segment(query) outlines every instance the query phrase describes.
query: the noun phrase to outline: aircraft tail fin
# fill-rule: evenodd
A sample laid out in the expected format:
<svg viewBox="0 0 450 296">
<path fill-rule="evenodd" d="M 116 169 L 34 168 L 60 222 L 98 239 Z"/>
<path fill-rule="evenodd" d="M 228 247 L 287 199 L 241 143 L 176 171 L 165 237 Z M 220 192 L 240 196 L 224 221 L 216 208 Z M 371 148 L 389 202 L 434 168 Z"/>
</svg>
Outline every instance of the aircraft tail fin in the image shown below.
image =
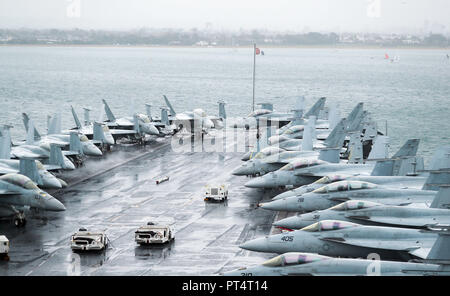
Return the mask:
<svg viewBox="0 0 450 296">
<path fill-rule="evenodd" d="M 391 176 L 393 175 L 394 163 L 395 161 L 391 159 L 386 159 L 382 160 L 378 160 L 375 165 L 371 173 L 372 176 Z"/>
<path fill-rule="evenodd" d="M 73 107 L 74 106 L 71 106 L 71 110 L 75 123 L 77 128 L 80 129 L 82 128 L 81 122 L 80 122 L 75 110 Z"/>
<path fill-rule="evenodd" d="M 357 131 L 361 131 L 363 129 L 364 121 L 368 115 L 368 112 L 361 109 L 360 108 L 360 112 L 355 115 L 355 117 L 351 120 L 347 120 L 347 123 L 346 128 L 347 132 Z"/>
<path fill-rule="evenodd" d="M 319 115 L 319 111 L 323 109 L 326 101 L 326 97 L 320 97 L 316 102 L 308 111 L 305 115 L 306 118 L 309 118 L 309 116 L 316 116 L 316 119 Z"/>
<path fill-rule="evenodd" d="M 447 225 L 446 227 L 442 227 L 442 231 L 438 231 L 438 237 L 431 249 L 426 259 L 429 260 L 439 260 L 446 261 L 450 260 L 450 233 L 449 228 Z"/>
<path fill-rule="evenodd" d="M 54 134 L 61 134 L 61 115 L 58 113 L 56 113 L 52 116 L 50 120 L 50 124 L 48 128 L 48 133 L 49 135 Z"/>
<path fill-rule="evenodd" d="M 412 156 L 408 157 L 399 159 L 395 159 L 393 175 L 398 176 L 417 175 L 417 172 L 420 171 L 424 170 L 424 161 L 423 157 L 419 156 Z"/>
<path fill-rule="evenodd" d="M 84 112 L 84 125 L 89 125 L 91 123 L 90 118 L 90 113 L 91 109 L 85 107 L 83 108 Z M 99 120 L 102 121 L 102 118 Z"/>
<path fill-rule="evenodd" d="M 70 151 L 74 151 L 79 153 L 80 155 L 84 155 L 81 143 L 79 136 L 77 132 L 71 132 L 70 135 L 70 139 L 69 146 Z"/>
<path fill-rule="evenodd" d="M 340 159 L 340 152 L 341 148 L 339 147 L 335 148 L 325 148 L 320 150 L 318 159 L 332 163 L 339 163 Z"/>
<path fill-rule="evenodd" d="M 333 102 L 330 106 L 329 114 L 328 118 L 329 124 L 329 129 L 333 130 L 340 121 L 340 114 L 338 104 L 335 102 Z"/>
<path fill-rule="evenodd" d="M 5 125 L 0 129 L 1 134 L 0 139 L 0 159 L 10 159 L 11 157 L 11 138 L 10 131 L 9 129 L 13 126 Z"/>
<path fill-rule="evenodd" d="M 64 158 L 62 152 L 61 147 L 56 144 L 51 144 L 50 147 L 50 151 L 49 164 L 58 166 L 63 167 L 65 166 L 64 162 Z"/>
<path fill-rule="evenodd" d="M 361 102 L 359 103 L 358 103 L 347 117 L 348 122 L 352 122 L 358 115 L 362 113 L 364 104 L 365 103 Z"/>
<path fill-rule="evenodd" d="M 104 132 L 103 126 L 102 124 L 98 122 L 94 122 L 93 125 L 93 140 L 100 141 L 103 143 L 105 142 L 106 138 Z"/>
<path fill-rule="evenodd" d="M 305 98 L 304 96 L 300 96 L 298 97 L 297 97 L 294 107 L 295 110 L 301 110 L 303 112 L 305 108 Z"/>
<path fill-rule="evenodd" d="M 39 133 L 35 127 L 34 124 L 33 126 L 29 117 L 26 113 L 22 113 L 23 122 L 27 133 L 30 128 L 33 135 L 33 142 L 41 139 L 41 137 Z"/>
<path fill-rule="evenodd" d="M 19 173 L 28 177 L 34 182 L 39 185 L 42 185 L 43 183 L 42 179 L 39 173 L 37 168 L 36 161 L 32 159 L 20 159 L 19 166 Z"/>
<path fill-rule="evenodd" d="M 444 146 L 437 149 L 430 162 L 430 170 L 450 169 L 450 146 Z"/>
<path fill-rule="evenodd" d="M 337 147 L 341 148 L 343 145 L 346 136 L 345 129 L 346 118 L 344 118 L 340 120 L 340 121 L 334 128 L 328 136 L 324 142 L 324 144 L 328 147 L 333 148 Z"/>
<path fill-rule="evenodd" d="M 170 112 L 171 116 L 175 116 L 176 114 L 176 113 L 170 102 L 166 96 L 164 94 L 163 97 L 167 106 L 170 110 Z"/>
<path fill-rule="evenodd" d="M 150 121 L 153 121 L 151 113 L 151 109 L 152 105 L 147 103 L 148 104 L 145 104 L 146 109 L 146 113 Z"/>
<path fill-rule="evenodd" d="M 362 144 L 361 137 L 359 132 L 353 132 L 351 133 L 350 134 L 350 140 L 348 146 L 349 153 L 348 154 L 348 163 L 362 163 L 363 161 L 363 149 Z"/>
<path fill-rule="evenodd" d="M 420 141 L 420 139 L 409 139 L 392 157 L 393 158 L 398 158 L 405 157 L 416 156 L 418 148 Z"/>
<path fill-rule="evenodd" d="M 167 108 L 161 108 L 161 123 L 167 126 L 171 124 L 170 123 L 168 117 L 168 113 Z"/>
<path fill-rule="evenodd" d="M 140 134 L 141 132 L 140 133 L 139 119 L 136 113 L 135 115 L 134 113 L 133 117 L 134 129 L 136 132 L 136 133 Z"/>
<path fill-rule="evenodd" d="M 107 100 L 102 99 L 103 105 L 104 105 L 104 109 L 108 119 L 110 122 L 114 122 L 116 119 L 109 106 L 106 101 Z"/>
<path fill-rule="evenodd" d="M 439 190 L 440 186 L 448 184 L 450 184 L 450 171 L 448 170 L 444 170 L 440 171 L 430 171 L 429 175 L 424 184 L 422 189 L 425 190 L 435 190 L 435 191 Z"/>
<path fill-rule="evenodd" d="M 430 206 L 430 208 L 450 209 L 450 185 L 440 185 L 439 189 L 437 193 Z"/>
<path fill-rule="evenodd" d="M 226 103 L 224 101 L 220 101 L 218 102 L 219 106 L 219 118 L 225 119 L 227 118 L 226 114 L 225 105 Z"/>
<path fill-rule="evenodd" d="M 305 126 L 304 127 L 303 134 L 303 138 L 301 143 L 302 145 L 302 151 L 312 151 L 313 149 L 313 129 L 315 129 L 315 125 L 313 120 L 310 119 L 308 122 L 309 123 Z"/>
<path fill-rule="evenodd" d="M 382 136 L 378 135 L 375 139 L 368 157 L 368 159 L 387 159 L 389 156 L 388 152 L 389 144 L 389 137 L 387 136 Z"/>
</svg>

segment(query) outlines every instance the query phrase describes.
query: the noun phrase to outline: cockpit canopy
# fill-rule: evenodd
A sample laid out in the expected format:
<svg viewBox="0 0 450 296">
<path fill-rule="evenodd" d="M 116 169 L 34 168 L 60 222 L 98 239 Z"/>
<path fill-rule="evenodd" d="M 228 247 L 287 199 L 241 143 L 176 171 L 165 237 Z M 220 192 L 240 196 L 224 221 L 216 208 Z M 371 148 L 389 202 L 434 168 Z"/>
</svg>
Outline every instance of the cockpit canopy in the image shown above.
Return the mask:
<svg viewBox="0 0 450 296">
<path fill-rule="evenodd" d="M 268 156 L 282 152 L 283 150 L 277 147 L 267 147 L 263 149 L 260 152 L 256 153 L 253 159 L 260 159 L 265 157 Z"/>
<path fill-rule="evenodd" d="M 12 174 L 6 174 L 2 176 L 0 176 L 0 180 L 3 181 L 7 182 L 20 187 L 31 190 L 36 189 L 38 189 L 37 185 L 29 178 L 25 176 L 24 175 L 11 173 Z"/>
<path fill-rule="evenodd" d="M 202 117 L 206 117 L 207 116 L 205 111 L 203 109 L 197 108 L 199 109 L 194 109 L 193 111 L 194 115 Z"/>
<path fill-rule="evenodd" d="M 339 211 L 344 211 L 362 209 L 378 206 L 382 205 L 379 203 L 368 201 L 367 201 L 350 200 L 334 206 L 330 208 L 330 210 Z"/>
<path fill-rule="evenodd" d="M 248 115 L 248 117 L 253 117 L 266 114 L 272 113 L 273 111 L 266 109 L 258 109 L 256 110 L 255 110 Z"/>
<path fill-rule="evenodd" d="M 88 142 L 89 141 L 87 137 L 87 135 L 86 137 L 83 133 L 81 136 L 80 134 L 80 141 L 83 142 Z"/>
<path fill-rule="evenodd" d="M 293 162 L 290 163 L 282 167 L 280 170 L 287 171 L 291 171 L 308 167 L 316 166 L 317 165 L 323 164 L 327 163 L 321 160 L 314 159 L 314 160 L 308 159 L 310 160 L 301 160 Z"/>
<path fill-rule="evenodd" d="M 143 114 L 136 114 L 139 120 L 140 120 L 145 123 L 150 123 L 150 121 L 147 115 Z"/>
<path fill-rule="evenodd" d="M 330 176 L 325 176 L 314 182 L 316 184 L 329 184 L 335 182 L 346 180 L 347 176 L 343 175 L 328 175 Z"/>
<path fill-rule="evenodd" d="M 279 267 L 291 265 L 296 265 L 309 263 L 323 260 L 330 259 L 330 257 L 316 254 L 305 253 L 293 252 L 283 254 L 279 255 L 267 261 L 262 264 L 263 266 L 272 267 Z"/>
<path fill-rule="evenodd" d="M 287 134 L 287 135 L 300 132 L 304 130 L 304 126 L 302 125 L 296 125 L 298 126 L 293 126 L 288 128 L 287 130 L 283 132 L 283 134 Z"/>
<path fill-rule="evenodd" d="M 372 183 L 359 181 L 338 181 L 340 182 L 335 182 L 325 186 L 319 188 L 313 191 L 315 193 L 326 193 L 342 191 L 358 190 L 363 189 L 372 189 L 377 187 L 378 186 Z"/>
<path fill-rule="evenodd" d="M 345 221 L 329 220 L 323 220 L 310 225 L 305 227 L 301 229 L 302 231 L 315 232 L 323 231 L 336 230 L 360 226 L 359 224 L 354 223 Z"/>
</svg>

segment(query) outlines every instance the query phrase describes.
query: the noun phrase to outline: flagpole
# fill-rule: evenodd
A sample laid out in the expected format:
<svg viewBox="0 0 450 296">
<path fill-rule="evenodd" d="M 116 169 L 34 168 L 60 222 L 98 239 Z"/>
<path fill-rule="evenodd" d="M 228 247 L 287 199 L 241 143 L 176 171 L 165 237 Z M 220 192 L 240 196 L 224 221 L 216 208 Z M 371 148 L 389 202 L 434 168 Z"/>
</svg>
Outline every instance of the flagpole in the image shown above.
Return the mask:
<svg viewBox="0 0 450 296">
<path fill-rule="evenodd" d="M 256 43 L 254 43 L 253 51 L 254 55 L 253 66 L 253 99 L 252 109 L 254 112 L 255 108 L 255 72 L 256 56 Z"/>
</svg>

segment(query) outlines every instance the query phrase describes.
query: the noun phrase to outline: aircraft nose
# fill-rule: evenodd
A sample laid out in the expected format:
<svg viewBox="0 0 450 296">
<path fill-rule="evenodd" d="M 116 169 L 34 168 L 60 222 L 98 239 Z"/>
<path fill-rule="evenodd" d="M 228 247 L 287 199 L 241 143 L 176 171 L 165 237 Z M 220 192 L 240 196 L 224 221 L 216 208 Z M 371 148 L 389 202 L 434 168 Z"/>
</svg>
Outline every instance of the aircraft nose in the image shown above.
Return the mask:
<svg viewBox="0 0 450 296">
<path fill-rule="evenodd" d="M 283 211 L 287 210 L 286 203 L 287 202 L 283 199 L 279 200 L 273 201 L 270 202 L 264 203 L 259 204 L 260 207 L 267 210 L 278 211 Z"/>
<path fill-rule="evenodd" d="M 238 167 L 232 171 L 232 174 L 238 176 L 250 175 L 251 174 L 245 164 L 243 165 L 242 165 Z"/>
<path fill-rule="evenodd" d="M 59 178 L 57 178 L 60 183 L 62 188 L 66 188 L 68 185 L 65 181 Z"/>
<path fill-rule="evenodd" d="M 69 170 L 75 170 L 75 166 L 73 162 L 66 158 L 64 161 L 64 169 Z"/>
<path fill-rule="evenodd" d="M 214 126 L 214 122 L 213 124 L 212 120 L 208 119 L 205 119 L 204 122 L 204 127 L 209 128 L 213 128 Z"/>
<path fill-rule="evenodd" d="M 241 248 L 247 250 L 261 252 L 266 252 L 268 251 L 268 247 L 266 238 L 256 238 L 258 239 L 251 240 L 244 243 L 239 246 Z"/>
<path fill-rule="evenodd" d="M 62 188 L 62 185 L 57 178 L 52 175 L 48 174 L 50 175 L 47 175 L 42 178 L 43 182 L 43 186 L 46 188 L 53 189 L 58 189 Z"/>
<path fill-rule="evenodd" d="M 94 156 L 102 156 L 103 154 L 100 149 L 93 144 L 89 145 L 84 147 L 88 148 L 83 152 L 87 155 Z"/>
<path fill-rule="evenodd" d="M 50 196 L 50 198 L 46 200 L 44 205 L 46 210 L 51 211 L 65 211 L 66 209 L 64 205 L 54 197 Z"/>
<path fill-rule="evenodd" d="M 309 225 L 313 223 L 313 221 L 309 222 L 311 223 L 306 223 L 305 221 L 301 221 L 298 216 L 293 216 L 291 217 L 285 218 L 280 220 L 273 223 L 274 226 L 282 227 L 290 229 L 300 229 Z"/>
<path fill-rule="evenodd" d="M 261 177 L 258 177 L 245 183 L 245 186 L 251 188 L 264 188 L 266 184 L 265 180 Z"/>
<path fill-rule="evenodd" d="M 275 200 L 277 200 L 291 196 L 295 195 L 295 193 L 291 191 L 288 191 L 284 192 L 280 194 L 279 194 L 272 198 L 273 202 Z"/>
<path fill-rule="evenodd" d="M 113 145 L 115 144 L 114 138 L 113 138 L 112 134 L 108 134 L 106 135 L 105 136 L 105 140 L 106 144 Z"/>
<path fill-rule="evenodd" d="M 159 135 L 159 131 L 154 125 L 150 125 L 150 133 L 153 135 Z"/>
</svg>

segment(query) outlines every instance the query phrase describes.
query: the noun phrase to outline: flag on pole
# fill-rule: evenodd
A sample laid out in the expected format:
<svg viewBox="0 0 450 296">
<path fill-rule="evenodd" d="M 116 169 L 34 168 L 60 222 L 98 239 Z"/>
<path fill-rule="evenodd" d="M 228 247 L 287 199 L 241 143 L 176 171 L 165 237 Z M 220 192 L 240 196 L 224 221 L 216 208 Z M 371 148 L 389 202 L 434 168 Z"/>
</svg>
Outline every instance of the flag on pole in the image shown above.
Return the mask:
<svg viewBox="0 0 450 296">
<path fill-rule="evenodd" d="M 255 54 L 258 55 L 260 54 L 260 49 L 259 48 L 255 48 Z"/>
</svg>

